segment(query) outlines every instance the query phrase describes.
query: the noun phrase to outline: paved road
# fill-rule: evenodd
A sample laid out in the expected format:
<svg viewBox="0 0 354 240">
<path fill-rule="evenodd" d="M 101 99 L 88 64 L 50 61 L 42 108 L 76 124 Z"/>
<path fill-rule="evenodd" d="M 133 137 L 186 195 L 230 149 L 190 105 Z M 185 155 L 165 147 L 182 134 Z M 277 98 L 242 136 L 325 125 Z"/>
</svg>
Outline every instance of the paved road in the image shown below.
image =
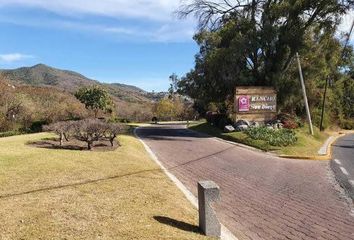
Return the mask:
<svg viewBox="0 0 354 240">
<path fill-rule="evenodd" d="M 350 134 L 338 139 L 333 146 L 333 154 L 334 158 L 339 159 L 344 167 L 353 178 L 354 180 L 354 134 Z"/>
<path fill-rule="evenodd" d="M 338 180 L 342 186 L 346 189 L 350 196 L 354 199 L 354 134 L 349 134 L 345 136 L 338 139 L 333 146 L 333 158 L 336 160 L 332 164 L 332 168 L 334 171 Z"/>
<path fill-rule="evenodd" d="M 354 240 L 354 218 L 350 214 L 350 208 L 335 186 L 333 178 L 330 174 L 328 161 L 306 161 L 282 159 L 236 146 L 187 130 L 182 126 L 161 126 L 157 127 L 139 129 L 138 133 L 154 152 L 165 167 L 187 186 L 192 193 L 197 194 L 197 180 L 214 180 L 221 188 L 222 200 L 216 207 L 219 218 L 239 239 L 263 239 L 267 240 L 280 239 L 289 239 L 294 240 L 303 239 Z"/>
</svg>

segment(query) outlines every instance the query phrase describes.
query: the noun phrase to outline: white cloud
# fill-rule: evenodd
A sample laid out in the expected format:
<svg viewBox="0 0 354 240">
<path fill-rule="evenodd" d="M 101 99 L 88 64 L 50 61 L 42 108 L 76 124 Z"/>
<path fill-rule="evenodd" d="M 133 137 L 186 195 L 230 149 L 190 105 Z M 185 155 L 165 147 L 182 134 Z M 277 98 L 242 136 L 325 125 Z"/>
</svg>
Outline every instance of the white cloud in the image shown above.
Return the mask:
<svg viewBox="0 0 354 240">
<path fill-rule="evenodd" d="M 48 10 L 62 15 L 89 14 L 122 18 L 122 17 L 129 18 L 147 18 L 153 20 L 161 21 L 170 19 L 173 11 L 179 6 L 180 2 L 179 0 L 98 0 L 44 0 L 0 0 L 0 6 L 17 6 L 39 8 Z"/>
<path fill-rule="evenodd" d="M 191 24 L 188 22 L 170 22 L 172 23 L 167 23 L 163 25 L 153 33 L 151 37 L 152 41 L 163 42 L 179 42 L 187 40 L 192 40 L 192 38 L 195 32 L 195 28 L 193 24 Z"/>
<path fill-rule="evenodd" d="M 45 20 L 34 17 L 25 17 L 18 15 L 4 15 L 0 16 L 0 22 L 5 22 L 20 25 L 38 27 L 52 27 L 64 29 L 71 29 L 109 34 L 116 38 L 126 39 L 133 36 L 135 40 L 162 42 L 177 42 L 192 41 L 192 37 L 195 31 L 196 22 L 192 19 L 177 20 L 174 11 L 178 9 L 181 0 L 99 0 L 50 0 L 0 0 L 0 8 L 11 7 L 19 7 L 33 9 L 40 9 L 53 12 L 56 14 L 65 17 L 50 17 Z M 97 24 L 85 21 L 91 16 L 108 17 L 116 21 L 102 21 Z"/>
<path fill-rule="evenodd" d="M 0 61 L 3 62 L 7 63 L 11 63 L 28 59 L 34 58 L 34 56 L 30 55 L 23 54 L 19 53 L 12 53 L 8 54 L 0 54 Z"/>
</svg>

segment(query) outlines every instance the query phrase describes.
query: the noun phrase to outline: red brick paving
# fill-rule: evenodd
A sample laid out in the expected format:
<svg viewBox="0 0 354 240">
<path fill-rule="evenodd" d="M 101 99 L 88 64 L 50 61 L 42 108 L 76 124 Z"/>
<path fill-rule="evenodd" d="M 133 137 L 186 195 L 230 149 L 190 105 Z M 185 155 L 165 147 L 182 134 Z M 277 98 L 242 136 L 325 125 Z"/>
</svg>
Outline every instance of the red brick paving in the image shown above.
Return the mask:
<svg viewBox="0 0 354 240">
<path fill-rule="evenodd" d="M 334 187 L 332 178 L 329 172 L 329 162 L 319 161 L 308 161 L 281 159 L 273 156 L 243 148 L 200 135 L 178 126 L 139 129 L 138 133 L 154 152 L 165 167 L 187 186 L 193 194 L 197 195 L 197 181 L 204 180 L 213 180 L 220 186 L 222 200 L 216 207 L 217 213 L 222 222 L 240 239 L 264 240 L 283 239 L 299 240 L 301 239 L 354 240 L 354 217 L 350 215 L 350 208 L 346 201 Z"/>
</svg>

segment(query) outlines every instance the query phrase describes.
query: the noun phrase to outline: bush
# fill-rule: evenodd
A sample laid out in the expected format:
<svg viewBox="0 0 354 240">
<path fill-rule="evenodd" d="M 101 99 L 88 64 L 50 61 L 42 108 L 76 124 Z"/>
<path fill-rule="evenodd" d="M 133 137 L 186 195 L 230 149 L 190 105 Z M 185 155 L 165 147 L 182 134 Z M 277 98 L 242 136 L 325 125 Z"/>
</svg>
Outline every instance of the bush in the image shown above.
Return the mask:
<svg viewBox="0 0 354 240">
<path fill-rule="evenodd" d="M 250 128 L 245 131 L 252 139 L 259 140 L 263 140 L 273 146 L 286 146 L 294 144 L 297 140 L 297 138 L 295 132 L 289 129 L 282 129 L 276 130 L 265 127 L 253 127 L 255 128 Z"/>
<path fill-rule="evenodd" d="M 222 129 L 222 130 L 224 129 L 226 125 L 228 125 L 232 124 L 231 120 L 229 119 L 225 116 L 224 116 L 220 118 L 217 124 L 218 128 Z"/>
<path fill-rule="evenodd" d="M 41 132 L 44 125 L 48 124 L 48 122 L 46 121 L 36 121 L 32 123 L 27 131 L 27 132 L 32 133 L 36 133 Z"/>
<path fill-rule="evenodd" d="M 0 138 L 8 137 L 12 136 L 19 135 L 22 133 L 18 131 L 9 131 L 7 132 L 0 132 Z"/>
<path fill-rule="evenodd" d="M 278 121 L 279 119 L 283 125 L 284 128 L 291 129 L 295 129 L 301 126 L 301 119 L 300 119 L 295 116 L 293 116 L 289 114 L 282 113 L 277 116 Z"/>
<path fill-rule="evenodd" d="M 230 124 L 232 123 L 230 119 L 224 114 L 222 114 L 214 112 L 207 112 L 206 117 L 207 122 L 214 126 L 215 126 L 221 129 L 224 129 L 225 126 Z"/>
<path fill-rule="evenodd" d="M 346 120 L 344 119 L 340 121 L 340 127 L 344 129 L 351 130 L 353 130 L 354 128 L 354 119 L 352 119 Z"/>
<path fill-rule="evenodd" d="M 298 125 L 295 121 L 289 120 L 285 120 L 281 123 L 283 123 L 283 127 L 287 129 L 295 129 L 299 127 Z"/>
<path fill-rule="evenodd" d="M 311 113 L 312 121 L 315 126 L 320 127 L 322 112 L 320 108 L 314 108 Z M 324 113 L 323 124 L 323 128 L 328 128 L 331 124 L 330 118 L 330 114 L 328 110 L 327 109 Z"/>
</svg>

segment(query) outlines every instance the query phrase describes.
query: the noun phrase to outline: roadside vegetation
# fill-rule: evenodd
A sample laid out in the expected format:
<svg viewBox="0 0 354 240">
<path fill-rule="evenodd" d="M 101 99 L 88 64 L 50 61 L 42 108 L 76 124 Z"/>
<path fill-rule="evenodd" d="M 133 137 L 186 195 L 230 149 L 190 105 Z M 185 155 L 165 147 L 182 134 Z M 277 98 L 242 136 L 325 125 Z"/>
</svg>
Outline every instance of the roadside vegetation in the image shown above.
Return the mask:
<svg viewBox="0 0 354 240">
<path fill-rule="evenodd" d="M 197 224 L 197 212 L 183 195 L 165 175 L 157 165 L 152 162 L 141 143 L 131 135 L 120 135 L 118 139 L 121 144 L 116 150 L 103 152 L 37 148 L 26 143 L 55 137 L 55 134 L 41 133 L 9 137 L 0 139 L 0 219 L 7 219 L 0 226 L 0 234 L 3 239 L 55 239 L 59 236 L 63 239 L 118 239 L 193 239 L 208 239 L 198 233 Z"/>
<path fill-rule="evenodd" d="M 272 151 L 280 149 L 278 147 L 272 146 L 267 142 L 263 140 L 260 140 L 254 139 L 249 136 L 244 132 L 237 132 L 225 133 L 224 131 L 217 127 L 213 126 L 209 123 L 205 121 L 203 121 L 198 123 L 190 125 L 189 129 L 196 131 L 208 134 L 209 135 L 221 138 L 225 140 L 231 141 L 251 146 L 260 149 L 264 151 Z"/>
<path fill-rule="evenodd" d="M 12 136 L 20 134 L 41 132 L 43 126 L 63 121 L 68 121 L 81 120 L 89 118 L 97 118 L 114 123 L 149 122 L 155 117 L 159 121 L 191 120 L 198 116 L 193 107 L 193 101 L 174 92 L 161 96 L 155 101 L 143 106 L 137 102 L 133 102 L 129 105 L 125 102 L 119 101 L 115 96 L 111 95 L 107 89 L 99 85 L 91 85 L 80 88 L 74 93 L 66 91 L 61 91 L 52 87 L 46 87 L 18 85 L 6 80 L 4 76 L 0 74 L 0 137 Z"/>
<path fill-rule="evenodd" d="M 255 127 L 247 129 L 245 132 L 249 137 L 255 140 L 262 140 L 268 143 L 269 145 L 274 146 L 280 146 L 280 147 L 292 145 L 296 143 L 297 142 L 297 138 L 294 130 L 284 128 L 275 130 L 268 127 L 262 126 L 260 127 Z"/>
<path fill-rule="evenodd" d="M 278 150 L 277 153 L 283 155 L 306 156 L 317 156 L 319 150 L 323 145 L 330 135 L 335 135 L 339 134 L 331 130 L 321 131 L 316 126 L 314 129 L 314 136 L 309 135 L 309 129 L 308 125 L 303 126 L 303 127 L 295 129 L 295 133 L 297 138 L 297 142 L 293 145 L 289 145 Z"/>
<path fill-rule="evenodd" d="M 251 128 L 250 130 L 241 132 L 233 132 L 227 133 L 205 121 L 201 121 L 198 123 L 192 124 L 189 128 L 192 130 L 208 134 L 209 135 L 221 138 L 226 140 L 251 146 L 264 151 L 270 152 L 274 152 L 281 155 L 314 156 L 318 154 L 317 152 L 330 135 L 331 134 L 336 134 L 333 132 L 320 132 L 318 128 L 314 129 L 315 134 L 312 136 L 308 134 L 308 127 L 307 125 L 291 130 L 287 129 L 273 130 L 263 127 Z"/>
<path fill-rule="evenodd" d="M 65 120 L 82 119 L 90 115 L 89 114 L 84 105 L 72 95 L 68 93 L 59 91 L 55 89 L 45 87 L 15 86 L 0 77 L 0 132 L 8 132 L 3 134 L 7 136 L 18 133 L 28 133 L 41 131 L 42 125 Z"/>
<path fill-rule="evenodd" d="M 345 30 L 345 34 L 338 34 L 342 18 L 354 5 L 353 1 L 294 1 L 294 4 L 280 3 L 273 3 L 261 1 L 221 1 L 217 4 L 211 0 L 202 1 L 192 0 L 182 5 L 178 12 L 181 18 L 195 15 L 199 25 L 199 31 L 195 34 L 194 39 L 199 46 L 199 51 L 195 57 L 195 65 L 193 69 L 182 77 L 173 79 L 177 92 L 188 96 L 195 100 L 195 107 L 202 116 L 209 111 L 222 114 L 228 119 L 233 119 L 235 89 L 239 86 L 267 86 L 272 87 L 277 91 L 278 99 L 278 113 L 284 113 L 296 116 L 302 119 L 306 116 L 296 60 L 296 53 L 299 53 L 302 66 L 310 109 L 314 124 L 320 126 L 323 98 L 327 79 L 329 83 L 327 91 L 323 125 L 326 128 L 336 125 L 348 129 L 354 129 L 354 55 L 353 48 L 350 44 L 346 44 L 349 28 Z"/>
</svg>

